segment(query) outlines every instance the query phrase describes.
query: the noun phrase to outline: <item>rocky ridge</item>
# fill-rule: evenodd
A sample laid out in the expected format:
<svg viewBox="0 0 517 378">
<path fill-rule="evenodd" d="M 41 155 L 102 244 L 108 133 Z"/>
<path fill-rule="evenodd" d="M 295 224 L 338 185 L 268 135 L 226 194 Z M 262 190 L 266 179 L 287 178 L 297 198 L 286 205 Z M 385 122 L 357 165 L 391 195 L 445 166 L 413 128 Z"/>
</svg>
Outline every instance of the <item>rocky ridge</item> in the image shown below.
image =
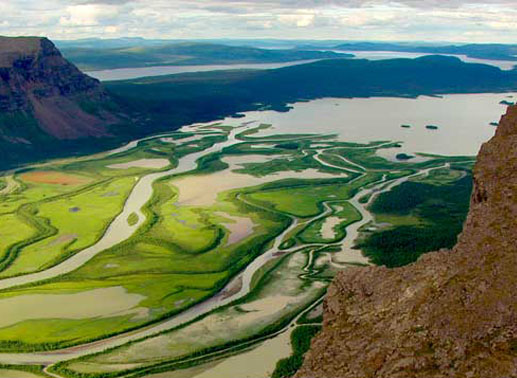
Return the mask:
<svg viewBox="0 0 517 378">
<path fill-rule="evenodd" d="M 0 138 L 13 143 L 31 143 L 38 137 L 34 134 L 40 131 L 60 140 L 104 136 L 108 134 L 106 126 L 116 121 L 116 117 L 106 111 L 101 111 L 103 103 L 110 99 L 98 81 L 85 75 L 65 59 L 51 41 L 45 38 L 29 37 L 14 38 L 0 37 L 0 127 Z M 41 130 L 22 126 L 29 123 L 35 121 Z"/>
<path fill-rule="evenodd" d="M 517 106 L 509 108 L 507 114 L 502 118 L 495 137 L 482 146 L 474 172 L 474 187 L 469 215 L 457 244 L 451 252 L 445 250 L 428 254 L 412 265 L 392 270 L 383 267 L 351 268 L 340 273 L 330 287 L 324 304 L 325 310 L 323 331 L 314 339 L 297 378 L 436 377 L 498 378 L 517 377 L 517 116 Z"/>
</svg>

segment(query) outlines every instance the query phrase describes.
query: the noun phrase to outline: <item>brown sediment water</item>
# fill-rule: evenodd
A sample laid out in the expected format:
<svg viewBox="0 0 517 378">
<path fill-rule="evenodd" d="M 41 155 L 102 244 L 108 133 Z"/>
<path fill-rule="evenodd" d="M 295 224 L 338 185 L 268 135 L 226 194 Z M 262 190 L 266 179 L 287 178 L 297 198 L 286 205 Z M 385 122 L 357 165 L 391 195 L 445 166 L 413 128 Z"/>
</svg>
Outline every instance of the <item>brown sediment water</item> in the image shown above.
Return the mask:
<svg viewBox="0 0 517 378">
<path fill-rule="evenodd" d="M 0 297 L 0 329 L 28 320 L 39 319 L 76 319 L 101 318 L 131 314 L 136 318 L 145 318 L 150 310 L 144 307 L 138 307 L 139 303 L 145 300 L 145 296 L 129 293 L 122 287 L 113 287 L 109 288 L 101 288 L 82 292 L 63 294 L 31 294 L 11 296 L 4 298 Z"/>
<path fill-rule="evenodd" d="M 196 378 L 226 378 L 230 377 L 251 378 L 266 378 L 270 377 L 274 370 L 278 361 L 291 355 L 292 351 L 290 338 L 294 328 L 289 328 L 288 330 L 273 338 L 265 341 L 258 346 L 250 350 L 232 357 L 227 358 L 215 366 L 200 374 L 193 376 Z"/>
<path fill-rule="evenodd" d="M 159 169 L 164 168 L 170 165 L 170 161 L 167 159 L 140 159 L 138 160 L 130 161 L 130 162 L 108 165 L 107 168 L 114 169 L 123 169 L 136 168 Z"/>
<path fill-rule="evenodd" d="M 335 238 L 336 234 L 335 227 L 341 223 L 342 222 L 346 220 L 342 218 L 334 216 L 331 216 L 326 218 L 321 227 L 320 233 L 322 238 L 324 239 L 331 240 Z"/>
<path fill-rule="evenodd" d="M 240 290 L 229 296 L 224 290 L 205 301 L 200 303 L 169 319 L 157 324 L 142 328 L 133 332 L 128 333 L 91 343 L 65 349 L 38 353 L 0 353 L 0 363 L 39 364 L 50 364 L 79 357 L 90 354 L 100 352 L 106 349 L 122 345 L 132 341 L 155 335 L 190 321 L 219 307 L 223 306 L 243 297 L 250 292 L 252 278 L 255 272 L 259 270 L 265 264 L 276 257 L 276 253 L 280 251 L 279 246 L 288 234 L 298 227 L 299 223 L 298 219 L 293 218 L 292 224 L 280 235 L 275 239 L 270 249 L 258 257 L 247 266 L 244 271 L 237 275 L 226 287 L 236 287 Z M 363 220 L 355 223 L 347 228 L 348 237 L 344 241 L 341 252 L 332 255 L 332 262 L 339 265 L 345 263 L 368 263 L 367 259 L 357 250 L 353 249 L 353 242 L 357 237 L 359 228 L 370 221 L 372 217 L 366 209 L 366 205 L 358 203 L 358 198 L 370 193 L 378 193 L 389 190 L 393 187 L 404 182 L 410 178 L 405 178 L 392 181 L 388 183 L 384 180 L 370 188 L 362 191 L 350 201 L 360 212 L 363 216 Z M 419 174 L 427 174 L 430 169 L 419 172 Z M 296 248 L 292 248 L 284 253 L 293 252 Z"/>
<path fill-rule="evenodd" d="M 313 169 L 308 169 L 297 172 L 293 171 L 285 171 L 258 177 L 247 174 L 235 172 L 234 170 L 242 167 L 243 164 L 250 163 L 263 163 L 278 158 L 285 158 L 285 155 L 246 155 L 240 156 L 226 156 L 222 160 L 229 165 L 228 169 L 204 175 L 191 175 L 173 180 L 173 185 L 177 187 L 179 191 L 179 196 L 176 203 L 181 206 L 212 206 L 215 202 L 219 193 L 229 190 L 259 185 L 264 183 L 286 179 L 307 179 L 330 178 L 336 177 L 336 175 L 323 172 Z"/>
<path fill-rule="evenodd" d="M 0 369 L 0 377 L 5 378 L 41 378 L 41 375 L 37 375 L 29 372 L 17 370 L 9 369 Z"/>
<path fill-rule="evenodd" d="M 236 216 L 221 212 L 215 213 L 215 215 L 222 217 L 228 220 L 219 223 L 223 226 L 229 231 L 229 235 L 227 239 L 226 246 L 230 246 L 239 242 L 254 233 L 255 224 L 251 218 L 247 217 L 242 217 Z"/>
</svg>

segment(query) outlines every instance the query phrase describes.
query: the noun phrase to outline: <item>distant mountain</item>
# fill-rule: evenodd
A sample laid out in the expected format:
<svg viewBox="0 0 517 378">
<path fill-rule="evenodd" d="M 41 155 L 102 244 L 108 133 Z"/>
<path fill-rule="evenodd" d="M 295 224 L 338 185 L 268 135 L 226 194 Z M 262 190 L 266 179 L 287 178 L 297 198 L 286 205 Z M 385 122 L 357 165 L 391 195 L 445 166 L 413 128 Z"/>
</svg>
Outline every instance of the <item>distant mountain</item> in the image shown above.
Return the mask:
<svg viewBox="0 0 517 378">
<path fill-rule="evenodd" d="M 102 47 L 98 48 L 91 47 L 89 43 L 85 42 L 84 47 L 71 47 L 63 46 L 62 51 L 65 57 L 82 69 L 87 71 L 105 69 L 139 67 L 166 65 L 201 65 L 222 64 L 271 63 L 293 61 L 336 58 L 343 58 L 343 54 L 328 52 L 293 49 L 264 49 L 252 47 L 223 45 L 219 44 L 190 42 L 176 43 L 151 43 L 113 48 Z M 117 43 L 125 42 L 117 39 Z"/>
<path fill-rule="evenodd" d="M 471 44 L 453 45 L 429 46 L 414 44 L 385 43 L 381 42 L 353 42 L 338 45 L 333 48 L 337 50 L 350 51 L 383 51 L 408 52 L 434 54 L 444 54 L 465 55 L 474 58 L 496 60 L 501 60 L 516 61 L 517 66 L 517 44 L 512 45 L 504 44 Z"/>
<path fill-rule="evenodd" d="M 302 368 L 297 374 L 296 378 L 361 377 L 437 378 L 458 377 L 485 378 L 517 377 L 517 245 L 516 241 L 517 213 L 517 107 L 511 107 L 501 121 L 494 138 L 482 146 L 474 171 L 474 188 L 468 217 L 457 245 L 452 249 L 427 254 L 414 264 L 395 269 L 376 267 L 348 268 L 338 274 L 329 289 L 325 300 L 323 330 L 313 341 Z"/>
<path fill-rule="evenodd" d="M 4 166 L 6 162 L 19 162 L 27 159 L 43 157 L 55 150 L 66 147 L 65 141 L 77 141 L 91 138 L 100 139 L 111 135 L 111 128 L 122 122 L 122 115 L 114 111 L 110 97 L 98 81 L 83 74 L 73 65 L 64 59 L 52 43 L 47 38 L 16 38 L 0 37 L 0 160 Z M 75 143 L 68 143 L 71 147 Z"/>
<path fill-rule="evenodd" d="M 156 39 L 146 39 L 139 37 L 127 37 L 125 38 L 106 39 L 96 38 L 87 38 L 72 40 L 57 40 L 53 41 L 57 48 L 61 50 L 72 48 L 97 49 L 110 49 L 125 48 L 146 46 L 161 45 L 173 43 L 174 41 L 170 40 Z"/>
<path fill-rule="evenodd" d="M 249 71 L 229 71 L 174 75 L 117 82 L 106 82 L 105 85 L 114 98 L 128 108 L 140 114 L 139 118 L 150 117 L 152 124 L 162 124 L 177 125 L 217 119 L 244 111 L 264 109 L 286 110 L 286 104 L 298 101 L 327 97 L 363 97 L 378 96 L 411 97 L 422 95 L 436 95 L 450 93 L 467 93 L 500 92 L 517 90 L 517 71 L 503 71 L 493 66 L 465 63 L 455 57 L 429 56 L 416 59 L 398 59 L 378 61 L 339 59 L 327 60 L 273 70 Z"/>
<path fill-rule="evenodd" d="M 107 48 L 142 47 L 156 45 L 168 45 L 176 43 L 194 43 L 215 44 L 231 46 L 243 46 L 259 48 L 282 49 L 291 49 L 293 48 L 304 49 L 299 46 L 305 45 L 312 46 L 310 50 L 325 48 L 330 48 L 346 41 L 336 40 L 296 40 L 290 39 L 286 40 L 278 39 L 259 39 L 225 38 L 203 39 L 149 39 L 138 37 L 127 37 L 123 38 L 103 39 L 105 38 L 90 38 L 71 40 L 55 40 L 54 42 L 59 49 L 70 48 L 89 48 L 102 49 Z"/>
</svg>

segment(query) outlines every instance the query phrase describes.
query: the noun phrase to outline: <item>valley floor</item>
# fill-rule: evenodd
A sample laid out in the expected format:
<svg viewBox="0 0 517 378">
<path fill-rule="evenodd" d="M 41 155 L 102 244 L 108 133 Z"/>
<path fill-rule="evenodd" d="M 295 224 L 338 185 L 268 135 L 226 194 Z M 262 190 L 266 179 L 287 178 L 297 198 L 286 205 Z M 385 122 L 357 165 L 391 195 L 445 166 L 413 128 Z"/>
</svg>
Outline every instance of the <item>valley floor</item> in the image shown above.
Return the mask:
<svg viewBox="0 0 517 378">
<path fill-rule="evenodd" d="M 379 152 L 400 148 L 396 142 L 381 141 L 363 145 L 343 142 L 326 135 L 263 135 L 272 125 L 247 122 L 235 127 L 215 123 L 201 125 L 131 143 L 124 148 L 91 156 L 49 162 L 7 175 L 0 186 L 0 364 L 0 370 L 21 377 L 110 377 L 197 378 L 288 376 L 300 365 L 307 341 L 321 325 L 321 299 L 336 272 L 352 265 L 380 264 L 397 267 L 416 260 L 421 253 L 453 244 L 468 209 L 472 158 L 431 156 L 405 161 L 388 161 Z M 442 237 L 427 250 L 426 243 L 438 229 Z M 400 252 L 408 248 L 417 251 L 411 255 Z M 407 235 L 423 235 L 415 239 Z"/>
</svg>

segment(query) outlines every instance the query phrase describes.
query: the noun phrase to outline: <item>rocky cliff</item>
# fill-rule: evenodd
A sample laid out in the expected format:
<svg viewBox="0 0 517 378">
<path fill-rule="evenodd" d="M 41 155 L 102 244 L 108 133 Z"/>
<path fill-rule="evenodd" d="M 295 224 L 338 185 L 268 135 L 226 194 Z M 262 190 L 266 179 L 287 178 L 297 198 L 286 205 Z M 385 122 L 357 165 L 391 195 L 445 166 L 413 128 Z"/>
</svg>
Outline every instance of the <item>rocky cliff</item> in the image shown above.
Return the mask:
<svg viewBox="0 0 517 378">
<path fill-rule="evenodd" d="M 115 117 L 107 111 L 102 111 L 103 103 L 110 100 L 98 81 L 82 73 L 73 65 L 64 59 L 52 42 L 45 38 L 16 38 L 0 37 L 0 118 L 0 137 L 13 143 L 31 143 L 39 130 L 23 128 L 23 120 L 27 125 L 33 119 L 44 133 L 58 139 L 74 139 L 93 136 L 95 137 L 107 135 L 107 125 L 115 121 Z"/>
<path fill-rule="evenodd" d="M 103 146 L 115 143 L 118 136 L 112 129 L 124 124 L 126 118 L 111 99 L 98 80 L 85 75 L 65 59 L 51 41 L 45 38 L 31 37 L 10 38 L 0 36 L 0 169 L 9 165 L 48 157 L 92 150 L 97 141 Z"/>
<path fill-rule="evenodd" d="M 372 377 L 449 377 L 490 378 L 517 377 L 517 107 L 511 107 L 501 121 L 495 137 L 481 148 L 474 172 L 474 188 L 469 215 L 457 245 L 452 251 L 442 251 L 426 255 L 413 265 L 391 270 L 379 267 L 351 268 L 339 274 L 330 288 L 326 299 L 323 331 L 315 338 L 297 378 Z"/>
</svg>

